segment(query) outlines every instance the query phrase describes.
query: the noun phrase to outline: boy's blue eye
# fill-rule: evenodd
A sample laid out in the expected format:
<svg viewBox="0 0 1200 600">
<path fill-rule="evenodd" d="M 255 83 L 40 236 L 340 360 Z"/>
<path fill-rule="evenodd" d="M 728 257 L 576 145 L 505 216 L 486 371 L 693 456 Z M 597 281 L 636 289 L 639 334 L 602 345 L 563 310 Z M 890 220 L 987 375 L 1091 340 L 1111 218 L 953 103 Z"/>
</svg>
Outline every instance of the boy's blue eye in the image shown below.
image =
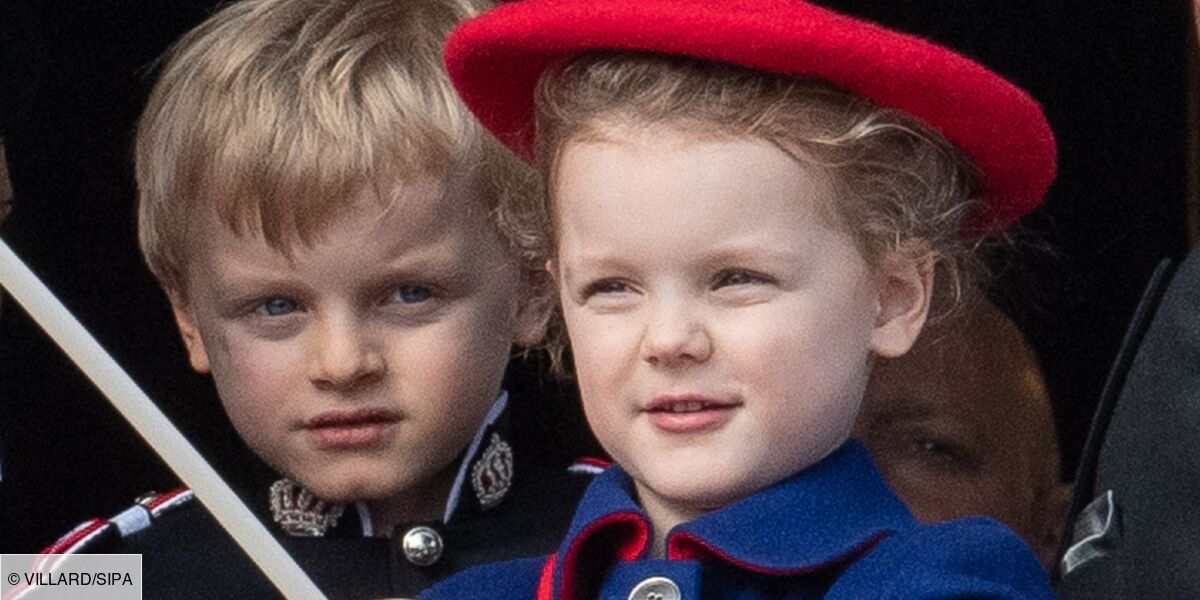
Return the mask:
<svg viewBox="0 0 1200 600">
<path fill-rule="evenodd" d="M 432 291 L 428 287 L 416 285 L 402 285 L 395 289 L 390 296 L 388 301 L 406 304 L 413 304 L 425 302 L 432 297 Z"/>
<path fill-rule="evenodd" d="M 278 297 L 268 299 L 256 307 L 256 311 L 259 315 L 274 317 L 287 315 L 296 311 L 298 307 L 296 302 L 287 298 Z"/>
</svg>

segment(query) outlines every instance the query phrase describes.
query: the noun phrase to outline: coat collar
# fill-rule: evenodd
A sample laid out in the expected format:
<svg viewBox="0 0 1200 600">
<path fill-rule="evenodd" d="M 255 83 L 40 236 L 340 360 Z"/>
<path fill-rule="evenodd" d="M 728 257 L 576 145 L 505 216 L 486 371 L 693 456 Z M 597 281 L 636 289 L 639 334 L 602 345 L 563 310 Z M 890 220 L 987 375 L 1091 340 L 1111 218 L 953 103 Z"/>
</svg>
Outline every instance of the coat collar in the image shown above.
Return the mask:
<svg viewBox="0 0 1200 600">
<path fill-rule="evenodd" d="M 717 560 L 748 571 L 782 575 L 814 572 L 842 564 L 866 551 L 890 533 L 913 526 L 917 522 L 884 483 L 866 449 L 859 442 L 849 441 L 817 464 L 761 492 L 672 529 L 666 540 L 668 560 Z M 599 584 L 589 580 L 589 574 L 606 571 L 597 561 L 629 561 L 647 558 L 652 527 L 634 498 L 633 480 L 617 466 L 599 475 L 586 490 L 566 539 L 554 558 L 553 590 L 556 598 L 576 598 L 578 591 Z"/>
<path fill-rule="evenodd" d="M 514 470 L 513 450 L 509 443 L 508 392 L 501 392 L 478 429 L 471 443 L 465 451 L 443 513 L 442 524 L 467 514 L 482 512 L 499 504 L 511 488 Z M 376 533 L 365 503 L 343 504 L 326 503 L 312 495 L 301 486 L 287 479 L 282 479 L 273 484 L 270 496 L 271 518 L 289 534 L 298 536 L 373 537 Z M 315 528 L 312 523 L 325 524 Z"/>
</svg>

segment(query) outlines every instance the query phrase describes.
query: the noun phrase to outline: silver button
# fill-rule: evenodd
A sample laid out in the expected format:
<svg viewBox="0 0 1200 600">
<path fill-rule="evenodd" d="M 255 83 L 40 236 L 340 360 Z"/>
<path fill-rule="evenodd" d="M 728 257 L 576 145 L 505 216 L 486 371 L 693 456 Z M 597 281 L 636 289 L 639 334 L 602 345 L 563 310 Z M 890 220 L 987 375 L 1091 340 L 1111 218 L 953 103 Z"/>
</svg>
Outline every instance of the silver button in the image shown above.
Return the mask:
<svg viewBox="0 0 1200 600">
<path fill-rule="evenodd" d="M 418 566 L 429 566 L 437 562 L 440 558 L 444 549 L 441 537 L 434 529 L 424 526 L 419 526 L 411 529 L 403 536 L 402 547 L 407 560 Z"/>
<path fill-rule="evenodd" d="M 681 600 L 682 596 L 680 589 L 676 583 L 671 580 L 664 577 L 650 577 L 637 584 L 630 593 L 628 600 Z"/>
</svg>

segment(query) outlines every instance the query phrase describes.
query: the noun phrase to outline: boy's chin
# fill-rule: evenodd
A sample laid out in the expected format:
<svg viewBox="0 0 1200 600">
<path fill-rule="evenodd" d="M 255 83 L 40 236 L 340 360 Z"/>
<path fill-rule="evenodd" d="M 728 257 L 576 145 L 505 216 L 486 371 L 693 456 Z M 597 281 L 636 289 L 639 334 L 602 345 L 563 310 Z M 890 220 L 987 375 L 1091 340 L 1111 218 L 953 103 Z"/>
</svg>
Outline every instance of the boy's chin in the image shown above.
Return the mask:
<svg viewBox="0 0 1200 600">
<path fill-rule="evenodd" d="M 329 481 L 319 478 L 307 481 L 299 480 L 297 482 L 318 497 L 329 502 L 344 503 L 351 503 L 359 501 L 371 501 L 389 497 L 395 495 L 395 491 L 385 486 L 381 486 L 376 482 L 358 481 L 354 480 L 346 481 Z"/>
<path fill-rule="evenodd" d="M 359 501 L 372 501 L 389 498 L 401 494 L 411 486 L 402 481 L 373 472 L 356 472 L 348 468 L 325 473 L 295 473 L 288 475 L 291 479 L 318 497 L 328 502 L 343 503 L 351 503 Z"/>
<path fill-rule="evenodd" d="M 378 508 L 390 513 L 395 512 L 406 520 L 424 520 L 434 518 L 442 514 L 455 470 L 448 468 L 434 473 L 401 471 L 378 464 L 373 463 L 364 465 L 342 465 L 305 472 L 292 472 L 288 477 L 326 502 L 347 504 L 359 502 L 365 502 L 373 512 Z"/>
</svg>

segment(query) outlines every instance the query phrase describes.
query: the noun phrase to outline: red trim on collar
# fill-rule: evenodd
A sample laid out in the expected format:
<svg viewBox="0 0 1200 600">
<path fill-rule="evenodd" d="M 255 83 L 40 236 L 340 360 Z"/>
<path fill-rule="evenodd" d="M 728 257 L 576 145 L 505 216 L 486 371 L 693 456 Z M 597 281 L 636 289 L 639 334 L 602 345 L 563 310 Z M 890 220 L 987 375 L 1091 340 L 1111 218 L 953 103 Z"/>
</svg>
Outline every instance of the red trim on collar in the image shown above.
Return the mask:
<svg viewBox="0 0 1200 600">
<path fill-rule="evenodd" d="M 701 561 L 715 558 L 744 570 L 756 573 L 770 575 L 798 575 L 822 571 L 855 560 L 860 556 L 868 552 L 890 534 L 886 532 L 872 536 L 857 546 L 827 562 L 790 569 L 776 569 L 754 564 L 727 554 L 704 540 L 688 533 L 679 533 L 671 536 L 667 541 L 667 559 L 672 560 L 694 560 Z"/>
<path fill-rule="evenodd" d="M 602 530 L 625 525 L 632 525 L 634 535 L 620 543 L 615 554 L 617 559 L 623 561 L 632 561 L 637 559 L 645 550 L 649 537 L 649 526 L 640 514 L 625 512 L 606 515 L 591 523 L 573 539 L 564 556 L 561 572 L 559 591 L 559 600 L 576 600 L 576 585 L 575 576 L 579 554 L 583 544 Z"/>
<path fill-rule="evenodd" d="M 543 567 L 539 580 L 536 596 L 537 600 L 552 600 L 553 594 L 553 577 L 557 560 L 557 555 L 552 554 L 547 559 Z"/>
</svg>

